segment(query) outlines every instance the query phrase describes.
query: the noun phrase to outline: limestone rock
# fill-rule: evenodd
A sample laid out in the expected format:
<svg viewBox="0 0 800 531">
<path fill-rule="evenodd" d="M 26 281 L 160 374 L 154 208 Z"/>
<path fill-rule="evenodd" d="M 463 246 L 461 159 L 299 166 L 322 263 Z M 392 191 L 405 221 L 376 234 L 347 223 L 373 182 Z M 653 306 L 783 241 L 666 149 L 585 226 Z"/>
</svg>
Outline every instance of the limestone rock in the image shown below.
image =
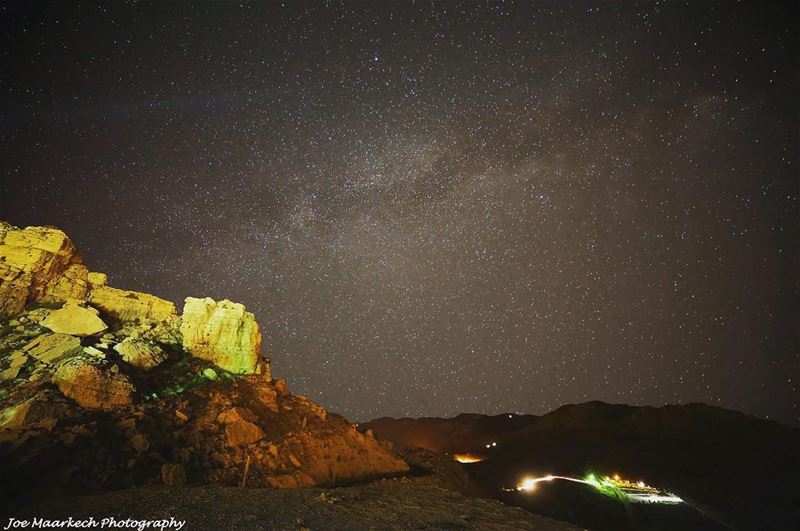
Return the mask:
<svg viewBox="0 0 800 531">
<path fill-rule="evenodd" d="M 85 354 L 100 359 L 105 359 L 106 356 L 104 352 L 92 346 L 86 346 L 82 349 Z"/>
<path fill-rule="evenodd" d="M 72 268 L 68 278 L 60 283 L 59 278 L 72 265 L 81 264 L 82 260 L 75 247 L 66 235 L 60 230 L 49 227 L 28 227 L 22 230 L 4 223 L 0 229 L 0 315 L 15 315 L 21 312 L 28 301 L 43 301 L 64 300 L 59 297 L 80 297 L 82 288 L 80 282 L 83 270 L 79 268 Z"/>
<path fill-rule="evenodd" d="M 159 347 L 137 339 L 127 338 L 113 347 L 117 354 L 118 352 L 123 360 L 132 366 L 143 369 L 150 369 L 159 365 L 167 359 L 167 354 Z"/>
<path fill-rule="evenodd" d="M 265 438 L 263 430 L 251 422 L 243 420 L 238 421 L 227 424 L 225 430 L 227 438 L 227 443 L 229 447 L 245 446 L 259 441 Z"/>
<path fill-rule="evenodd" d="M 16 350 L 12 352 L 9 358 L 9 367 L 0 373 L 0 381 L 4 381 L 13 379 L 17 377 L 21 368 L 24 366 L 28 359 L 24 352 Z"/>
<path fill-rule="evenodd" d="M 80 358 L 76 358 L 61 364 L 54 374 L 53 379 L 61 392 L 67 397 L 72 399 L 81 406 L 87 408 L 109 410 L 113 408 L 130 404 L 132 400 L 133 386 L 125 375 L 119 372 L 116 366 L 107 368 Z"/>
<path fill-rule="evenodd" d="M 74 300 L 85 300 L 89 290 L 89 286 L 87 281 L 88 269 L 82 264 L 71 264 L 64 270 L 62 274 L 50 281 L 47 285 L 39 301 L 44 302 L 60 302 Z"/>
<path fill-rule="evenodd" d="M 123 340 L 127 338 L 139 339 L 146 342 L 167 345 L 175 349 L 180 349 L 182 345 L 180 333 L 180 318 L 176 315 L 158 321 L 151 319 L 141 319 L 124 323 L 122 327 L 115 331 L 116 340 Z"/>
<path fill-rule="evenodd" d="M 255 372 L 259 359 L 261 336 L 259 326 L 252 313 L 247 312 L 244 305 L 226 300 L 217 302 L 210 298 L 201 299 L 186 297 L 180 328 L 184 348 L 194 356 L 210 361 L 226 371 L 239 374 L 251 374 Z"/>
<path fill-rule="evenodd" d="M 21 367 L 10 367 L 0 372 L 0 382 L 15 379 L 18 375 Z"/>
<path fill-rule="evenodd" d="M 23 349 L 26 354 L 44 363 L 53 364 L 63 359 L 73 356 L 82 350 L 80 340 L 76 337 L 70 335 L 59 333 L 52 333 L 39 336 L 24 346 Z"/>
<path fill-rule="evenodd" d="M 108 281 L 106 273 L 94 272 L 89 272 L 87 276 L 87 280 L 88 284 L 91 289 L 100 288 L 98 287 L 106 286 Z"/>
<path fill-rule="evenodd" d="M 86 308 L 73 303 L 67 303 L 64 307 L 49 314 L 40 324 L 54 332 L 67 334 L 84 337 L 99 334 L 107 329 L 106 324 L 99 318 L 95 309 Z"/>
<path fill-rule="evenodd" d="M 89 297 L 90 304 L 121 322 L 142 319 L 162 320 L 177 316 L 175 305 L 171 302 L 149 294 L 112 288 L 107 286 L 99 286 L 91 290 Z"/>
</svg>

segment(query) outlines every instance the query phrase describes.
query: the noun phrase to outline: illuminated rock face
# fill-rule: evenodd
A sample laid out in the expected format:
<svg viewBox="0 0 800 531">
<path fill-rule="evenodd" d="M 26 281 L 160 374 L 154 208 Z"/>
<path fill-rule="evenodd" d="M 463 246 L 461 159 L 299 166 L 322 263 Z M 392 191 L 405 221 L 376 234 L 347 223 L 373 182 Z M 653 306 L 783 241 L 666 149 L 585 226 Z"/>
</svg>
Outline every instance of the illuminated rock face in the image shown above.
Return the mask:
<svg viewBox="0 0 800 531">
<path fill-rule="evenodd" d="M 51 313 L 42 321 L 41 325 L 54 332 L 67 334 L 84 337 L 95 335 L 106 330 L 108 326 L 97 316 L 97 310 L 83 307 L 73 303 L 68 303 L 61 308 Z"/>
<path fill-rule="evenodd" d="M 210 361 L 223 369 L 236 374 L 253 374 L 258 364 L 261 335 L 259 327 L 252 313 L 246 311 L 244 305 L 226 300 L 217 302 L 210 298 L 201 299 L 186 297 L 180 329 L 184 349 L 194 356 Z"/>
<path fill-rule="evenodd" d="M 167 319 L 177 316 L 175 305 L 171 302 L 149 294 L 118 289 L 106 286 L 100 286 L 92 289 L 89 295 L 90 304 L 120 322 L 145 319 L 158 321 Z"/>
<path fill-rule="evenodd" d="M 63 395 L 73 400 L 83 408 L 109 410 L 117 407 L 131 404 L 134 388 L 126 376 L 119 371 L 116 365 L 105 367 L 92 363 L 80 358 L 76 358 L 65 362 L 60 365 L 53 376 L 53 380 Z"/>
<path fill-rule="evenodd" d="M 34 358 L 39 361 L 49 364 L 53 364 L 59 361 L 70 357 L 78 353 L 82 350 L 80 340 L 76 337 L 70 335 L 58 333 L 42 335 L 29 342 L 24 348 L 24 353 Z"/>
<path fill-rule="evenodd" d="M 60 275 L 50 282 L 47 289 L 38 300 L 41 302 L 50 303 L 85 299 L 89 289 L 88 278 L 89 270 L 82 264 L 71 264 Z"/>
<path fill-rule="evenodd" d="M 141 340 L 130 338 L 126 339 L 114 346 L 114 350 L 120 355 L 121 359 L 132 366 L 142 369 L 151 369 L 157 366 L 166 360 L 167 356 L 161 348 Z"/>
<path fill-rule="evenodd" d="M 30 227 L 19 229 L 5 223 L 0 223 L 0 316 L 11 316 L 19 314 L 24 309 L 27 302 L 63 302 L 68 300 L 85 298 L 88 289 L 87 278 L 88 273 L 75 247 L 66 235 L 58 229 L 47 227 Z"/>
</svg>

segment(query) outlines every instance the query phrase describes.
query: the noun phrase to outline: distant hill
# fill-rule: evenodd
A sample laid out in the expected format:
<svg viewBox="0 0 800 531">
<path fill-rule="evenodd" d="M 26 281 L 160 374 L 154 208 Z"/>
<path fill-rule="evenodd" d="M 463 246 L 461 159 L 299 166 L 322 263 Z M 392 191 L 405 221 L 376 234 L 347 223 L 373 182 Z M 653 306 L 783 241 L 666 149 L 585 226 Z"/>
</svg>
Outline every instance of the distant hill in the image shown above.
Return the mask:
<svg viewBox="0 0 800 531">
<path fill-rule="evenodd" d="M 360 425 L 361 430 L 371 430 L 377 438 L 388 440 L 400 448 L 413 445 L 448 454 L 470 454 L 484 461 L 466 465 L 470 475 L 489 490 L 515 486 L 523 476 L 530 474 L 556 474 L 581 475 L 589 471 L 646 479 L 650 483 L 672 491 L 709 517 L 739 529 L 800 529 L 800 430 L 718 407 L 696 404 L 647 407 L 589 402 L 584 404 L 567 405 L 540 417 L 529 415 L 463 415 L 450 419 L 380 419 Z M 553 514 L 566 519 L 566 514 Z"/>
</svg>

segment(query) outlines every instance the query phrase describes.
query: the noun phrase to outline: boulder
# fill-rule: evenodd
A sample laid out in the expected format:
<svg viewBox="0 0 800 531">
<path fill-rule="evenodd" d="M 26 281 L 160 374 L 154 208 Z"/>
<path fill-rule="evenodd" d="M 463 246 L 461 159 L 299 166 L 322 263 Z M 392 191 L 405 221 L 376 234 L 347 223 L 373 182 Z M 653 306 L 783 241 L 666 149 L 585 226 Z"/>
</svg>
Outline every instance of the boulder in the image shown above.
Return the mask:
<svg viewBox="0 0 800 531">
<path fill-rule="evenodd" d="M 209 361 L 223 369 L 236 374 L 253 374 L 258 364 L 261 339 L 260 329 L 252 313 L 247 312 L 244 305 L 226 300 L 218 302 L 210 298 L 201 299 L 188 297 L 185 301 L 180 330 L 184 349 L 192 355 Z"/>
<path fill-rule="evenodd" d="M 131 404 L 134 387 L 125 375 L 120 373 L 116 365 L 106 367 L 95 362 L 79 358 L 66 361 L 60 365 L 53 377 L 54 382 L 63 394 L 85 408 L 108 410 Z"/>
<path fill-rule="evenodd" d="M 100 359 L 105 359 L 107 355 L 103 351 L 90 345 L 91 346 L 84 346 L 82 350 L 86 354 L 93 357 Z"/>
<path fill-rule="evenodd" d="M 159 347 L 141 340 L 131 338 L 127 338 L 113 347 L 114 349 L 126 363 L 138 368 L 145 369 L 150 369 L 159 365 L 167 359 L 167 354 Z"/>
<path fill-rule="evenodd" d="M 253 412 L 246 408 L 240 407 L 234 407 L 224 411 L 218 415 L 217 420 L 220 424 L 228 424 L 243 421 L 255 421 L 257 418 Z"/>
<path fill-rule="evenodd" d="M 229 447 L 245 446 L 259 441 L 265 438 L 265 434 L 261 428 L 251 422 L 243 420 L 238 421 L 227 424 L 225 430 L 227 438 L 227 443 Z"/>
<path fill-rule="evenodd" d="M 10 367 L 0 372 L 0 382 L 15 379 L 18 375 L 21 367 Z"/>
<path fill-rule="evenodd" d="M 41 302 L 64 301 L 68 298 L 79 298 L 85 294 L 85 286 L 80 285 L 84 270 L 80 267 L 72 268 L 67 278 L 60 282 L 60 278 L 70 266 L 83 263 L 74 245 L 62 231 L 51 227 L 29 227 L 20 229 L 4 223 L 0 227 L 0 315 L 10 316 L 22 313 L 28 301 Z"/>
<path fill-rule="evenodd" d="M 61 309 L 51 312 L 40 324 L 54 332 L 84 337 L 98 334 L 106 330 L 107 326 L 98 316 L 97 310 L 90 308 L 86 308 L 70 302 L 66 304 Z"/>
<path fill-rule="evenodd" d="M 23 347 L 24 353 L 44 363 L 53 364 L 63 359 L 73 356 L 82 350 L 80 340 L 76 337 L 70 335 L 59 333 L 52 333 L 39 336 L 28 343 Z"/>
<path fill-rule="evenodd" d="M 177 316 L 176 308 L 173 303 L 150 294 L 113 288 L 106 286 L 99 286 L 92 289 L 88 296 L 90 304 L 120 322 L 147 319 L 158 321 Z"/>
<path fill-rule="evenodd" d="M 9 357 L 9 364 L 8 368 L 0 373 L 0 381 L 4 381 L 13 379 L 17 377 L 21 368 L 22 368 L 28 360 L 28 358 L 23 351 L 14 350 Z"/>
</svg>

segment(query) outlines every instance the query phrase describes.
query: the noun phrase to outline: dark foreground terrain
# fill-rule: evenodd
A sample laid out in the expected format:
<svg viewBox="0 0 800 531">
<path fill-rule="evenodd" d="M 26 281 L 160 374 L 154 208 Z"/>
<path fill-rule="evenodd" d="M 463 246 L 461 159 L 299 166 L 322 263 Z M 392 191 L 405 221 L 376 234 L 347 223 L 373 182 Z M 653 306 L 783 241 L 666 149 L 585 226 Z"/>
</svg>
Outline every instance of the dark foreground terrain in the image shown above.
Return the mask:
<svg viewBox="0 0 800 531">
<path fill-rule="evenodd" d="M 359 486 L 328 489 L 261 489 L 226 487 L 144 487 L 75 498 L 47 499 L 15 511 L 12 516 L 22 519 L 45 516 L 51 519 L 69 517 L 80 518 L 113 516 L 117 518 L 150 519 L 168 519 L 172 517 L 187 520 L 185 530 L 288 530 L 309 529 L 366 530 L 446 529 L 563 531 L 579 529 L 568 524 L 504 505 L 499 501 L 465 497 L 443 488 L 406 481 L 393 480 Z"/>
</svg>

